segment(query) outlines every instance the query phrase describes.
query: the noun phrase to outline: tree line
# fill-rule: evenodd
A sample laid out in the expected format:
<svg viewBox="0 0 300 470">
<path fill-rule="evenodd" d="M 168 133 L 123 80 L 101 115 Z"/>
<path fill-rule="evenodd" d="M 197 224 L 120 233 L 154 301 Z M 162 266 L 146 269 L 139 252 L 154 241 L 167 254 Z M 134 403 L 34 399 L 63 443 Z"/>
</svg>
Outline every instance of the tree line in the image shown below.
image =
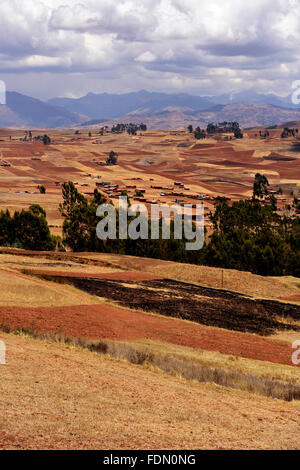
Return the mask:
<svg viewBox="0 0 300 470">
<path fill-rule="evenodd" d="M 61 238 L 50 233 L 45 211 L 41 206 L 36 204 L 29 207 L 29 210 L 15 211 L 12 216 L 9 210 L 4 211 L 0 211 L 0 246 L 7 246 L 29 250 L 48 251 L 52 251 L 58 249 L 63 249 L 63 244 Z"/>
<path fill-rule="evenodd" d="M 118 232 L 116 239 L 100 240 L 96 234 L 96 228 L 100 218 L 96 216 L 97 207 L 106 202 L 106 198 L 96 189 L 90 199 L 81 194 L 72 182 L 64 183 L 62 187 L 63 200 L 59 207 L 63 220 L 63 240 L 50 234 L 45 211 L 38 205 L 31 206 L 28 210 L 16 211 L 13 216 L 7 211 L 0 211 L 0 245 L 17 247 L 32 250 L 63 250 L 67 248 L 75 252 L 100 252 L 124 254 L 145 257 L 248 271 L 262 275 L 292 275 L 300 277 L 300 217 L 279 216 L 276 210 L 276 199 L 267 204 L 262 200 L 268 193 L 269 182 L 265 176 L 258 173 L 255 177 L 252 200 L 241 200 L 230 204 L 226 197 L 216 197 L 214 210 L 209 216 L 213 231 L 206 239 L 203 249 L 198 251 L 187 251 L 185 247 L 186 239 L 174 239 L 174 225 L 171 221 L 171 236 L 169 240 L 162 239 L 162 228 L 164 221 L 160 218 L 160 240 L 144 240 L 118 239 Z M 295 196 L 294 201 L 295 212 L 299 211 L 299 201 Z M 117 210 L 117 229 L 119 215 Z M 134 219 L 129 217 L 128 224 Z"/>
<path fill-rule="evenodd" d="M 241 130 L 238 122 L 234 121 L 229 122 L 225 121 L 217 124 L 211 123 L 207 125 L 206 129 L 201 129 L 198 125 L 194 130 L 192 125 L 189 125 L 187 128 L 189 132 L 194 134 L 194 136 L 197 140 L 206 138 L 208 134 L 225 133 L 233 133 L 236 139 L 243 139 L 243 134 Z"/>
</svg>

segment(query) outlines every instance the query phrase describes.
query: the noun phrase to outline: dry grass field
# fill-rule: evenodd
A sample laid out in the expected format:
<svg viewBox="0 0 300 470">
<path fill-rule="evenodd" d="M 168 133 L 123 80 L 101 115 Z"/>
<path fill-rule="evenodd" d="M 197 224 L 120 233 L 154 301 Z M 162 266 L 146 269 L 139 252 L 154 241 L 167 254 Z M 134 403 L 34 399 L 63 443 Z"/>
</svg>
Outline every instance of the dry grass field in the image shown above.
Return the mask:
<svg viewBox="0 0 300 470">
<path fill-rule="evenodd" d="M 10 271 L 0 270 L 1 284 L 1 289 L 0 306 L 13 306 L 22 307 L 28 305 L 39 307 L 46 306 L 63 306 L 98 304 L 98 298 L 82 293 L 79 294 L 73 286 L 65 285 L 61 285 L 50 282 L 44 281 L 18 273 Z"/>
<path fill-rule="evenodd" d="M 211 384 L 200 384 L 169 375 L 155 369 L 130 364 L 126 362 L 70 346 L 30 338 L 26 336 L 7 335 L 2 333 L 0 338 L 7 343 L 7 366 L 1 366 L 1 409 L 6 411 L 1 417 L 0 448 L 12 449 L 209 449 L 296 449 L 300 446 L 298 436 L 300 417 L 298 402 L 285 402 Z"/>
<path fill-rule="evenodd" d="M 214 288 L 221 289 L 223 280 L 223 288 L 248 295 L 256 298 L 277 299 L 300 304 L 300 282 L 297 278 L 290 276 L 274 277 L 261 276 L 250 273 L 235 270 L 193 265 L 168 261 L 115 254 L 99 253 L 38 253 L 2 247 L 0 251 L 0 269 L 21 271 L 25 269 L 37 273 L 69 275 L 79 275 L 83 277 L 100 276 L 107 279 L 110 277 L 115 278 L 137 280 L 150 278 L 165 278 L 188 282 Z"/>
<path fill-rule="evenodd" d="M 296 449 L 298 445 L 297 431 L 300 421 L 298 396 L 300 392 L 299 371 L 291 362 L 291 338 L 299 334 L 296 330 L 276 331 L 268 337 L 215 327 L 126 307 L 110 298 L 109 290 L 101 296 L 93 295 L 75 287 L 74 280 L 93 280 L 101 284 L 109 282 L 128 288 L 134 300 L 137 288 L 150 282 L 165 282 L 165 278 L 189 280 L 187 266 L 146 259 L 115 255 L 29 252 L 2 248 L 0 255 L 1 296 L 0 301 L 0 339 L 7 344 L 7 365 L 1 365 L 1 386 L 0 448 L 7 449 L 152 449 L 238 449 Z M 238 289 L 256 296 L 255 286 L 262 285 L 261 297 L 277 298 L 270 279 L 243 273 L 245 282 Z M 299 287 L 295 279 L 280 279 L 276 281 L 286 296 L 294 295 Z M 219 282 L 220 271 L 208 268 L 206 285 Z M 190 271 L 190 281 L 200 290 L 204 267 L 198 273 Z M 89 351 L 90 341 L 109 346 L 106 354 Z M 297 328 L 300 323 L 279 316 L 280 322 L 290 322 Z M 225 272 L 225 279 L 234 279 L 234 272 Z"/>
</svg>

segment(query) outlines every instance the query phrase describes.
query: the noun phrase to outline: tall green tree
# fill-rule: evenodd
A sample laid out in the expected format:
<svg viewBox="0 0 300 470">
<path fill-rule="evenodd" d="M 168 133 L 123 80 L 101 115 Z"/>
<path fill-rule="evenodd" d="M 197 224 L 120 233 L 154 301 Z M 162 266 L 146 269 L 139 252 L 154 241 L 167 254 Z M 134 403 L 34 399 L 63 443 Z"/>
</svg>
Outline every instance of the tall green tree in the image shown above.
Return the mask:
<svg viewBox="0 0 300 470">
<path fill-rule="evenodd" d="M 258 198 L 263 198 L 263 196 L 268 194 L 268 190 L 269 184 L 268 180 L 266 176 L 259 173 L 256 173 L 253 185 L 253 199 Z"/>
</svg>

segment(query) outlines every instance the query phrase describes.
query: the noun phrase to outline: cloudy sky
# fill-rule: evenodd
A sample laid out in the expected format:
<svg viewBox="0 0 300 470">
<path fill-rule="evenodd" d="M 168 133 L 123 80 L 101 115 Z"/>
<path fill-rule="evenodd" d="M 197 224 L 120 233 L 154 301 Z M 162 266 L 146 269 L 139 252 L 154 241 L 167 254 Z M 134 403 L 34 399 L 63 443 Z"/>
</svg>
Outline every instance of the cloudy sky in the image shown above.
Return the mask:
<svg viewBox="0 0 300 470">
<path fill-rule="evenodd" d="M 146 89 L 150 91 L 181 92 L 211 95 L 254 88 L 258 91 L 286 95 L 290 93 L 293 80 L 300 80 L 300 0 L 239 0 L 113 0 L 0 0 L 0 79 L 6 81 L 8 90 L 14 90 L 44 99 L 56 96 L 78 97 L 88 92 L 116 92 L 121 93 Z"/>
</svg>

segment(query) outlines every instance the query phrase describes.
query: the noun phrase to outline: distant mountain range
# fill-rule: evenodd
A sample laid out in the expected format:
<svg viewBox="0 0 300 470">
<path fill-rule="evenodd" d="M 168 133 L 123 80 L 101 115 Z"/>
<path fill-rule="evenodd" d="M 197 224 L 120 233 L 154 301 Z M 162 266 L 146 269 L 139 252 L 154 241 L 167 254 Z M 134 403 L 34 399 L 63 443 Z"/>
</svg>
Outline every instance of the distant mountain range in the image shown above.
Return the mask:
<svg viewBox="0 0 300 470">
<path fill-rule="evenodd" d="M 168 130 L 175 129 L 185 129 L 191 123 L 194 127 L 198 126 L 205 128 L 209 122 L 237 121 L 242 128 L 261 127 L 267 127 L 273 125 L 286 123 L 289 121 L 300 121 L 300 110 L 279 107 L 274 105 L 262 104 L 235 103 L 226 105 L 216 105 L 208 110 L 201 111 L 185 110 L 178 108 L 168 108 L 159 112 L 145 114 L 136 112 L 128 114 L 121 119 L 116 119 L 104 122 L 102 123 L 109 126 L 118 122 L 144 122 L 151 129 L 157 130 L 162 129 Z"/>
<path fill-rule="evenodd" d="M 267 104 L 287 108 L 296 109 L 300 109 L 298 105 L 294 105 L 291 98 L 291 94 L 283 98 L 277 95 L 273 94 L 267 94 L 257 93 L 254 89 L 250 89 L 242 92 L 235 93 L 218 95 L 213 98 L 217 103 L 222 104 L 232 104 L 236 103 L 251 104 Z"/>
<path fill-rule="evenodd" d="M 53 106 L 40 100 L 14 92 L 6 92 L 6 105 L 0 105 L 0 127 L 26 127 L 51 128 L 75 126 L 87 120 L 89 116 L 81 116 L 77 113 L 70 112 L 68 109 L 57 106 Z"/>
<path fill-rule="evenodd" d="M 55 98 L 48 101 L 48 104 L 55 106 L 60 106 L 64 107 L 70 111 L 87 115 L 93 119 L 110 118 L 116 118 L 127 114 L 131 112 L 137 112 L 140 114 L 156 113 L 170 106 L 174 107 L 187 108 L 194 110 L 204 110 L 216 104 L 213 100 L 207 97 L 194 96 L 182 93 L 178 94 L 153 93 L 142 90 L 141 91 L 127 94 L 110 94 L 106 93 L 100 94 L 89 93 L 85 96 L 77 99 L 65 98 Z"/>
<path fill-rule="evenodd" d="M 99 94 L 89 93 L 85 96 L 77 99 L 69 98 L 53 98 L 46 102 L 14 92 L 7 92 L 7 105 L 0 105 L 0 127 L 48 128 L 75 127 L 82 125 L 88 125 L 92 126 L 117 122 L 145 122 L 152 129 L 165 129 L 186 128 L 188 124 L 206 126 L 208 122 L 217 122 L 227 120 L 237 120 L 242 127 L 268 126 L 289 121 L 300 121 L 300 108 L 294 105 L 289 97 L 283 98 L 273 94 L 261 94 L 252 89 L 244 92 L 220 95 L 211 97 L 205 96 L 193 96 L 185 93 L 173 94 L 150 92 L 143 90 L 136 92 L 124 94 L 111 94 L 105 93 Z"/>
</svg>

